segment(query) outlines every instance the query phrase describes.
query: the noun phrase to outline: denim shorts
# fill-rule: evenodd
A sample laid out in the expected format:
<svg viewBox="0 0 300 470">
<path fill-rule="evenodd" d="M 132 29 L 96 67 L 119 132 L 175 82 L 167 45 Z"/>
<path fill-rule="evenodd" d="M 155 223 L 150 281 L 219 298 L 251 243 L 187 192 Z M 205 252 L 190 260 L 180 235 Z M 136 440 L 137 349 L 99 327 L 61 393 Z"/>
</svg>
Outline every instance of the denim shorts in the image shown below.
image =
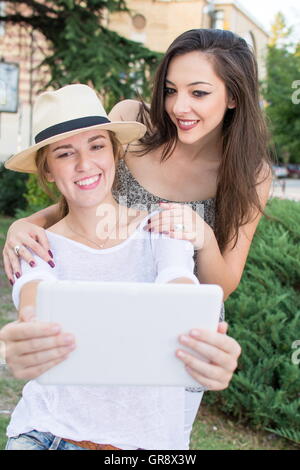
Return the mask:
<svg viewBox="0 0 300 470">
<path fill-rule="evenodd" d="M 5 450 L 90 450 L 75 445 L 65 441 L 62 438 L 54 436 L 54 435 L 48 432 L 41 432 L 34 430 L 27 433 L 21 434 L 17 436 L 9 438 L 6 445 Z"/>
</svg>

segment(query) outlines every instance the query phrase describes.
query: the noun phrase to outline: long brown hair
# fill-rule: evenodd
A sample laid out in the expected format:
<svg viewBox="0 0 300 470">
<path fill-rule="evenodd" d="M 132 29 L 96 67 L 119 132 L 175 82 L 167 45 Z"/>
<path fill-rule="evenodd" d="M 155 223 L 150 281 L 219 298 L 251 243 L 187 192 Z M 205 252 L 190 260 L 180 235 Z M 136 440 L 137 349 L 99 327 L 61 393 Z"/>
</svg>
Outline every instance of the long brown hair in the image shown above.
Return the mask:
<svg viewBox="0 0 300 470">
<path fill-rule="evenodd" d="M 48 145 L 38 150 L 35 158 L 35 162 L 37 167 L 37 171 L 38 181 L 41 187 L 46 194 L 55 202 L 58 202 L 59 206 L 59 221 L 63 218 L 68 214 L 69 210 L 67 201 L 63 195 L 59 194 L 57 201 L 57 196 L 53 190 L 49 186 L 49 184 L 46 176 L 49 171 L 47 160 L 47 153 Z M 113 131 L 108 131 L 112 145 L 114 157 L 114 160 L 116 165 L 123 152 L 123 148 L 121 144 L 115 135 Z"/>
<path fill-rule="evenodd" d="M 140 109 L 139 119 L 147 125 L 149 130 L 141 141 L 142 145 L 141 155 L 163 146 L 161 161 L 165 160 L 171 156 L 177 141 L 177 130 L 167 113 L 165 109 L 165 86 L 167 72 L 170 62 L 174 57 L 195 51 L 203 52 L 211 61 L 217 74 L 224 82 L 228 95 L 235 100 L 236 108 L 227 110 L 224 117 L 222 131 L 222 158 L 218 173 L 216 201 L 215 233 L 221 252 L 232 239 L 236 245 L 239 227 L 249 222 L 253 216 L 253 210 L 263 213 L 256 189 L 258 176 L 265 163 L 271 164 L 268 148 L 269 137 L 264 115 L 261 108 L 259 89 L 257 64 L 253 53 L 244 39 L 229 31 L 209 29 L 196 29 L 185 32 L 175 39 L 168 49 L 156 73 L 150 110 L 143 102 Z"/>
</svg>

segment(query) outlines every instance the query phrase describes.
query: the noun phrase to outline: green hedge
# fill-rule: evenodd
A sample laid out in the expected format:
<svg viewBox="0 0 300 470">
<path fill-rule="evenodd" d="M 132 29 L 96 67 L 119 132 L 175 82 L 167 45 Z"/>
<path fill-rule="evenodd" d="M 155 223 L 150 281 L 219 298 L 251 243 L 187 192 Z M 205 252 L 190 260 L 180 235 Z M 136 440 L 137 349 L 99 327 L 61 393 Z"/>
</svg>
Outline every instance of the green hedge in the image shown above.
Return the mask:
<svg viewBox="0 0 300 470">
<path fill-rule="evenodd" d="M 25 192 L 24 197 L 26 201 L 26 207 L 18 209 L 16 213 L 16 217 L 19 218 L 26 217 L 57 202 L 59 198 L 59 194 L 54 183 L 48 184 L 48 188 L 49 192 L 52 196 L 46 194 L 40 186 L 38 182 L 37 176 L 34 174 L 30 174 L 26 182 Z"/>
<path fill-rule="evenodd" d="M 293 343 L 300 338 L 300 203 L 287 200 L 272 199 L 268 204 L 266 210 L 268 217 L 262 218 L 252 244 L 241 283 L 237 291 L 232 294 L 225 305 L 226 317 L 230 327 L 229 334 L 238 340 L 242 347 L 242 354 L 239 360 L 239 366 L 228 389 L 218 393 L 206 394 L 205 400 L 217 404 L 221 410 L 236 417 L 241 421 L 260 428 L 269 430 L 296 443 L 300 443 L 300 366 L 292 361 L 293 350 Z"/>
</svg>

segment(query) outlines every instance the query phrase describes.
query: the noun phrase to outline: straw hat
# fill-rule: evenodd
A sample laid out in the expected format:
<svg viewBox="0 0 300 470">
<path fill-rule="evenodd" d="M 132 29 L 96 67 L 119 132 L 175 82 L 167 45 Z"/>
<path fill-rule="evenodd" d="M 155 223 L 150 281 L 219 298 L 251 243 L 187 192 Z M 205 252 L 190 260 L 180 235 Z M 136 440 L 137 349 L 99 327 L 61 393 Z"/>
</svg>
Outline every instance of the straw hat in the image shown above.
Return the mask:
<svg viewBox="0 0 300 470">
<path fill-rule="evenodd" d="M 5 168 L 20 172 L 33 173 L 37 172 L 35 161 L 36 154 L 39 149 L 45 146 L 84 131 L 100 129 L 113 131 L 121 144 L 127 144 L 140 138 L 146 133 L 146 128 L 143 124 L 133 121 L 110 122 L 106 113 L 97 95 L 91 87 L 81 84 L 72 84 L 54 91 L 43 92 L 37 99 L 33 111 L 33 132 L 35 144 L 9 158 L 5 163 Z"/>
</svg>

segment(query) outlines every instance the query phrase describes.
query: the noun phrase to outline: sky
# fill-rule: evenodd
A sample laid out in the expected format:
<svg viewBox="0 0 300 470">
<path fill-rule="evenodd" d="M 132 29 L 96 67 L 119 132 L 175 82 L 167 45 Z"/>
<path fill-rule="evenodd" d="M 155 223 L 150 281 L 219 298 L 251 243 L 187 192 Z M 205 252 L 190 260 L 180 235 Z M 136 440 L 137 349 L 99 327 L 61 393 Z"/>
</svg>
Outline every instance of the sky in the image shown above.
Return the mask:
<svg viewBox="0 0 300 470">
<path fill-rule="evenodd" d="M 294 25 L 294 30 L 293 37 L 296 41 L 300 39 L 300 4 L 299 0 L 238 0 L 238 4 L 239 3 L 250 13 L 264 26 L 267 31 L 270 31 L 270 26 L 273 21 L 275 16 L 278 11 L 281 11 L 284 15 L 286 17 L 287 23 L 290 26 Z"/>
</svg>

